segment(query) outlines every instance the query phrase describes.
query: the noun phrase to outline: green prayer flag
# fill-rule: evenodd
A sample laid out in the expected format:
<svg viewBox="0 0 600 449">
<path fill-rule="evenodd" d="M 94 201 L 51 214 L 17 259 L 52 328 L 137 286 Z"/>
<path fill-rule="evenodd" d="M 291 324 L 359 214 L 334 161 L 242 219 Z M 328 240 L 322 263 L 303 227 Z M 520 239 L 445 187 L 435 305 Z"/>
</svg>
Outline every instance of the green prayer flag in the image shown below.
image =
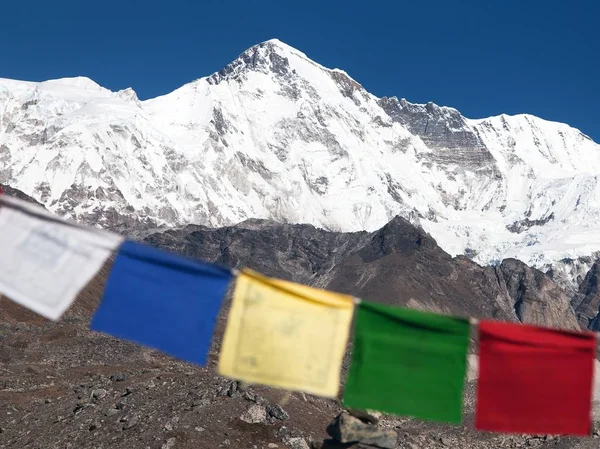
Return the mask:
<svg viewBox="0 0 600 449">
<path fill-rule="evenodd" d="M 404 308 L 385 306 L 363 301 L 358 307 L 355 326 L 355 337 L 351 366 L 344 393 L 344 406 L 357 409 L 371 409 L 398 415 L 409 416 L 439 422 L 460 424 L 462 417 L 463 390 L 467 364 L 467 353 L 469 342 L 470 324 L 467 319 L 459 318 Z"/>
</svg>

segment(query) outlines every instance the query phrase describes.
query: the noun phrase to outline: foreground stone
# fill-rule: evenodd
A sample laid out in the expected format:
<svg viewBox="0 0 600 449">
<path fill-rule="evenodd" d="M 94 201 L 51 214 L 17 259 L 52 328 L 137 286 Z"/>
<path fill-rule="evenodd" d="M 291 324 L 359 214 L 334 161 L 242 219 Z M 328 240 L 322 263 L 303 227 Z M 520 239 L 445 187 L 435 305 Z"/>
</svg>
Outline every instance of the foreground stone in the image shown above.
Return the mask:
<svg viewBox="0 0 600 449">
<path fill-rule="evenodd" d="M 378 424 L 382 416 L 382 414 L 378 412 L 374 411 L 369 411 L 354 409 L 345 409 L 349 414 L 359 419 L 364 422 L 376 425 Z"/>
<path fill-rule="evenodd" d="M 313 442 L 311 445 L 311 449 L 378 449 L 377 446 L 366 445 L 361 443 L 342 443 L 333 439 L 328 439 L 321 442 Z"/>
<path fill-rule="evenodd" d="M 269 416 L 282 421 L 289 419 L 289 414 L 279 405 L 275 405 L 273 406 L 269 406 L 267 409 Z"/>
<path fill-rule="evenodd" d="M 266 410 L 263 406 L 259 405 L 254 405 L 245 412 L 240 416 L 240 419 L 245 422 L 250 424 L 263 423 L 267 420 L 267 414 Z"/>
<path fill-rule="evenodd" d="M 295 438 L 288 438 L 287 443 L 291 449 L 310 449 L 309 445 L 308 444 L 304 438 L 297 437 Z"/>
<path fill-rule="evenodd" d="M 375 446 L 386 449 L 394 449 L 396 445 L 397 435 L 393 430 L 389 430 L 383 429 L 375 425 L 366 423 L 355 417 L 343 412 L 327 427 L 327 433 L 334 439 L 342 443 L 360 443 Z"/>
</svg>

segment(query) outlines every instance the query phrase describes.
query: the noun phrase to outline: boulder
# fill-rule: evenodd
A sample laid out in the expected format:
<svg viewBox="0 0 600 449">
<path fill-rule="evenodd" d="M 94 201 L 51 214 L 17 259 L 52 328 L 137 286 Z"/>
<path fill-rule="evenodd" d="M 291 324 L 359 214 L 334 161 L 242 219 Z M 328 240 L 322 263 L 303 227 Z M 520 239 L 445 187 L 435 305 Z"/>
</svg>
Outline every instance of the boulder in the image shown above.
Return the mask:
<svg viewBox="0 0 600 449">
<path fill-rule="evenodd" d="M 293 438 L 288 438 L 287 443 L 291 449 L 310 449 L 309 445 L 308 444 L 304 438 L 297 437 Z"/>
<path fill-rule="evenodd" d="M 240 419 L 245 422 L 253 424 L 258 423 L 264 423 L 267 418 L 267 413 L 265 407 L 258 405 L 253 405 L 245 412 L 240 416 Z"/>
<path fill-rule="evenodd" d="M 345 409 L 349 414 L 357 418 L 366 423 L 377 425 L 381 418 L 382 414 L 378 412 L 374 411 L 354 409 Z"/>
<path fill-rule="evenodd" d="M 269 406 L 267 409 L 269 416 L 282 421 L 289 419 L 289 414 L 279 405 L 275 405 L 273 406 Z"/>
<path fill-rule="evenodd" d="M 332 439 L 327 439 L 321 442 L 313 442 L 311 445 L 311 449 L 379 449 L 375 446 L 367 445 L 359 443 L 342 443 L 336 440 Z"/>
<path fill-rule="evenodd" d="M 397 438 L 397 434 L 392 430 L 383 429 L 375 425 L 366 423 L 357 418 L 345 413 L 341 413 L 327 428 L 327 433 L 334 439 L 342 443 L 360 443 L 375 446 L 386 449 L 395 449 Z"/>
</svg>

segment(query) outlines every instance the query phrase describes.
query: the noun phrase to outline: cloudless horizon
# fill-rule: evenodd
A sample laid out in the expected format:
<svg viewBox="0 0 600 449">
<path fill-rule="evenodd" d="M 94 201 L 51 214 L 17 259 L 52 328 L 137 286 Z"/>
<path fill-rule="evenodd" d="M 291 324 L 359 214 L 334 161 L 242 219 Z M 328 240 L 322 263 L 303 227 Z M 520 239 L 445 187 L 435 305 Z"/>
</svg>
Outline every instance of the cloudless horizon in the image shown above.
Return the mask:
<svg viewBox="0 0 600 449">
<path fill-rule="evenodd" d="M 579 129 L 600 144 L 600 33 L 596 28 L 600 13 L 600 2 L 593 0 L 574 0 L 568 3 L 550 0 L 487 2 L 468 0 L 457 2 L 433 0 L 423 2 L 331 0 L 326 2 L 313 0 L 301 2 L 259 1 L 107 0 L 93 4 L 74 0 L 28 1 L 3 4 L 3 23 L 0 29 L 0 77 L 36 81 L 85 75 L 113 92 L 131 86 L 142 100 L 165 94 L 187 83 L 218 71 L 249 47 L 263 41 L 276 38 L 296 48 L 323 66 L 344 70 L 374 95 L 403 97 L 414 103 L 433 103 L 456 108 L 468 118 L 481 118 L 495 115 L 527 113 L 549 120 L 564 122 Z"/>
</svg>

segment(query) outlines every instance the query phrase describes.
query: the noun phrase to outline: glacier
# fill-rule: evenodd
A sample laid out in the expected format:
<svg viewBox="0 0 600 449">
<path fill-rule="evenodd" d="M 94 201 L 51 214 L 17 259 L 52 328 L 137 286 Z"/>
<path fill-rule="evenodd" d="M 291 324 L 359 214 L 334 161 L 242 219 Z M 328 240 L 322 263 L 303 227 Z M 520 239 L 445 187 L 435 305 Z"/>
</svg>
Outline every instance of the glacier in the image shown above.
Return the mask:
<svg viewBox="0 0 600 449">
<path fill-rule="evenodd" d="M 325 68 L 297 50 L 275 39 L 251 47 L 220 71 L 189 83 L 164 96 L 140 101 L 132 88 L 113 92 L 84 77 L 35 82 L 0 79 L 0 182 L 22 190 L 59 215 L 106 228 L 138 229 L 195 224 L 217 227 L 234 224 L 254 217 L 288 223 L 305 223 L 335 231 L 377 230 L 398 214 L 425 228 L 450 255 L 465 254 L 482 264 L 493 264 L 509 256 L 573 282 L 587 271 L 600 251 L 600 146 L 575 128 L 529 115 L 468 119 L 455 109 L 431 104 L 413 104 L 403 98 L 374 96 L 342 70 Z"/>
</svg>

